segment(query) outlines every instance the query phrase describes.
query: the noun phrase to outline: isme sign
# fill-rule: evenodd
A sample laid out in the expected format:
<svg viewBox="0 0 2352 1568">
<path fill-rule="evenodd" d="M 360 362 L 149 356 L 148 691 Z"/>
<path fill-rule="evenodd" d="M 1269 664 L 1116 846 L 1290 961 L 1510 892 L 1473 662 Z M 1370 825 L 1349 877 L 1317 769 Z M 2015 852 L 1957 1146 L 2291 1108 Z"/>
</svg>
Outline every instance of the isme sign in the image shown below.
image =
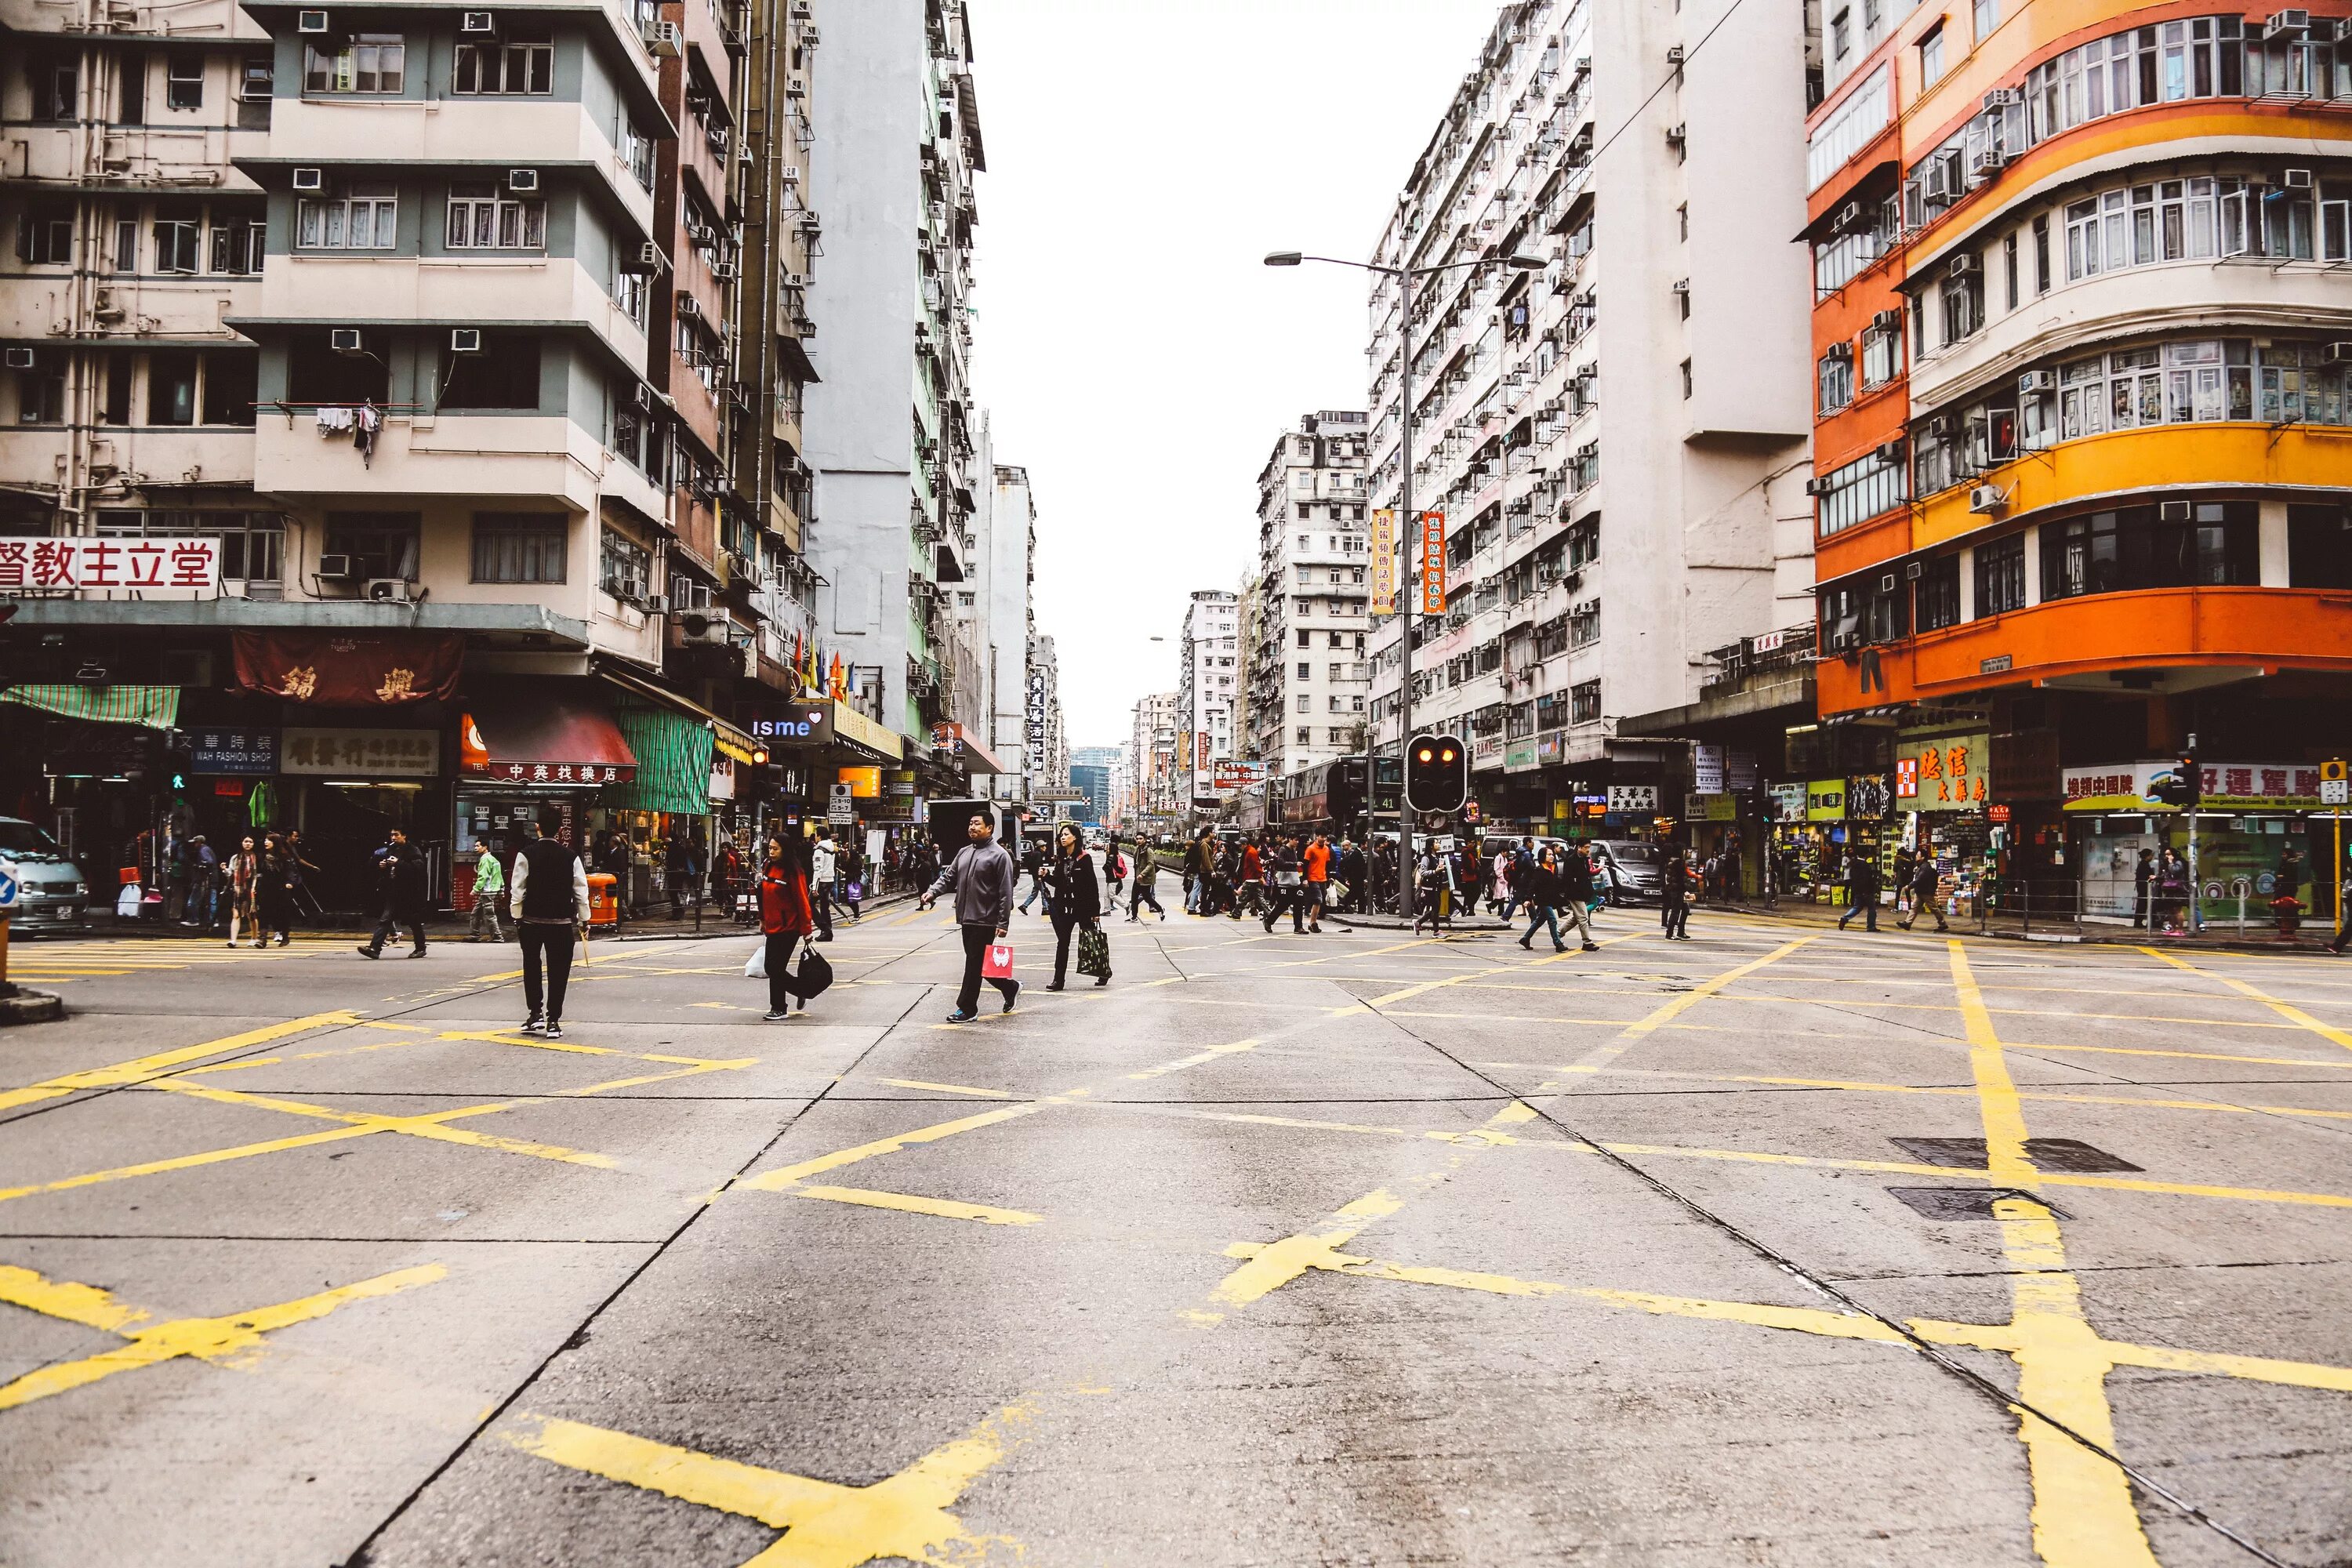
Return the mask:
<svg viewBox="0 0 2352 1568">
<path fill-rule="evenodd" d="M 749 721 L 747 728 L 753 738 L 771 745 L 810 746 L 831 743 L 835 738 L 832 705 L 828 702 L 814 703 Z"/>
</svg>

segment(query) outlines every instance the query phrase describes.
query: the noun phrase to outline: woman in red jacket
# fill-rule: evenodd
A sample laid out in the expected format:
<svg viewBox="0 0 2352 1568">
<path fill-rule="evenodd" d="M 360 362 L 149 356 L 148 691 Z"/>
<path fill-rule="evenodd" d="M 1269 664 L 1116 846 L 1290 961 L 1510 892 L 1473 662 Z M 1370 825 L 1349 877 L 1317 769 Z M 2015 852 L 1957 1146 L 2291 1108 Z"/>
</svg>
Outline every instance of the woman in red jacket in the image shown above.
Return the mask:
<svg viewBox="0 0 2352 1568">
<path fill-rule="evenodd" d="M 766 937 L 764 962 L 771 1000 L 767 1021 L 779 1021 L 790 1016 L 792 994 L 788 986 L 791 961 L 801 941 L 814 930 L 814 922 L 809 890 L 810 859 L 805 839 L 796 834 L 788 838 L 771 837 L 767 843 L 765 868 L 756 886 L 761 926 Z"/>
</svg>

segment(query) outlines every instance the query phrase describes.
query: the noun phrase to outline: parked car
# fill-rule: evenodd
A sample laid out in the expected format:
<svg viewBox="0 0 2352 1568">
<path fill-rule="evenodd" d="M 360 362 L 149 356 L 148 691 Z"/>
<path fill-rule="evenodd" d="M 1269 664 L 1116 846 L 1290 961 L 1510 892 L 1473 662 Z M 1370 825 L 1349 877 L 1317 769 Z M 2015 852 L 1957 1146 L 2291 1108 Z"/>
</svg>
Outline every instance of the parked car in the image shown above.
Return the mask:
<svg viewBox="0 0 2352 1568">
<path fill-rule="evenodd" d="M 13 932 L 26 936 L 45 931 L 80 931 L 89 930 L 89 886 L 81 869 L 65 856 L 59 846 L 38 826 L 24 819 L 0 816 L 0 859 L 13 862 L 20 886 L 18 903 L 9 913 Z"/>
</svg>

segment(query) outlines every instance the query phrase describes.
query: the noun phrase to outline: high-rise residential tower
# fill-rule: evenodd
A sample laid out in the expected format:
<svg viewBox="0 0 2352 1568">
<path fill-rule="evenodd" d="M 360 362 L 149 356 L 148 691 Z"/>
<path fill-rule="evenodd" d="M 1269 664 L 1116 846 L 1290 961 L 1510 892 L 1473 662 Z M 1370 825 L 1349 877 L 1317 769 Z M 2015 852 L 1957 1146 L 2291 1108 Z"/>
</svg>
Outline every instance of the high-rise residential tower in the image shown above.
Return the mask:
<svg viewBox="0 0 2352 1568">
<path fill-rule="evenodd" d="M 1325 411 L 1302 416 L 1297 429 L 1279 437 L 1260 478 L 1258 555 L 1250 613 L 1245 617 L 1244 753 L 1267 763 L 1276 778 L 1361 750 L 1369 683 L 1366 665 L 1368 529 L 1365 482 L 1367 417 L 1361 411 Z"/>
</svg>

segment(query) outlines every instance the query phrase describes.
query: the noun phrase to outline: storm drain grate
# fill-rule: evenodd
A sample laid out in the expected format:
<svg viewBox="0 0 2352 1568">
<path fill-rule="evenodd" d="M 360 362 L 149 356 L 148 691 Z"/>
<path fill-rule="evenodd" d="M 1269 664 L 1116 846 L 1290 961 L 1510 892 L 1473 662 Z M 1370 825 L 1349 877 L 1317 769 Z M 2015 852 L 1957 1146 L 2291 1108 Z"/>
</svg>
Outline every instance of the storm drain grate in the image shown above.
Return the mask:
<svg viewBox="0 0 2352 1568">
<path fill-rule="evenodd" d="M 2054 1217 L 2062 1219 L 2073 1217 L 2056 1205 L 2044 1198 L 2013 1189 L 1991 1188 L 1891 1187 L 1886 1190 L 1915 1211 L 1930 1219 L 1951 1221 L 1993 1220 L 2001 1217 L 1993 1211 L 1998 1199 L 2015 1198 L 2038 1203 Z"/>
<path fill-rule="evenodd" d="M 2074 1139 L 2028 1138 L 2023 1148 L 2036 1168 L 2055 1172 L 2082 1173 L 2136 1173 L 2145 1169 L 2091 1145 Z M 1983 1138 L 1943 1138 L 1895 1137 L 1889 1140 L 1920 1163 L 1947 1168 L 1984 1169 L 1987 1159 L 1987 1143 Z"/>
</svg>

